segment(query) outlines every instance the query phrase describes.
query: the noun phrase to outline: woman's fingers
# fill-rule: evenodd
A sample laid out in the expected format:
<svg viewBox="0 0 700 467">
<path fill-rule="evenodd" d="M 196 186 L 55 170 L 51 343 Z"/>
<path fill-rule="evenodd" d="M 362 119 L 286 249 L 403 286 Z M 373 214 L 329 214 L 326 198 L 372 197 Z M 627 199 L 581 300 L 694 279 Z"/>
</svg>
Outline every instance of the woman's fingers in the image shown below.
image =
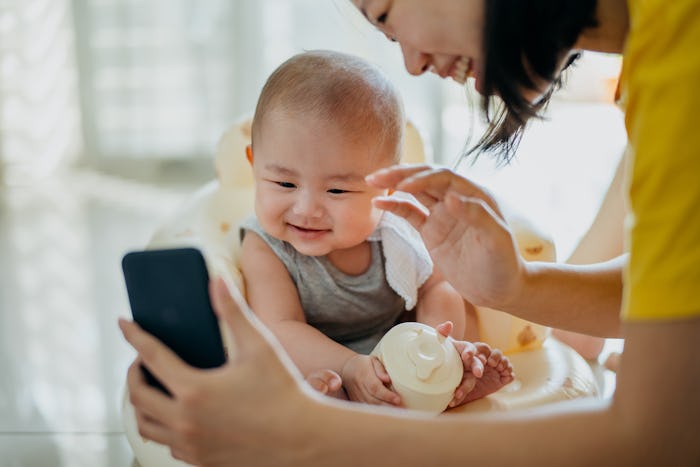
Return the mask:
<svg viewBox="0 0 700 467">
<path fill-rule="evenodd" d="M 213 307 L 217 315 L 226 323 L 234 337 L 234 349 L 230 349 L 230 360 L 245 358 L 258 354 L 262 350 L 269 351 L 269 356 L 274 355 L 280 364 L 286 368 L 288 374 L 301 379 L 301 375 L 287 354 L 283 351 L 276 338 L 259 320 L 252 311 L 236 286 L 227 284 L 223 277 L 219 277 L 210 282 L 210 293 Z"/>
<path fill-rule="evenodd" d="M 139 325 L 131 321 L 120 319 L 119 326 L 125 338 L 134 348 L 138 353 L 143 363 L 160 382 L 172 393 L 177 395 L 179 388 L 185 386 L 190 378 L 194 376 L 194 371 L 186 364 L 170 349 L 155 337 L 141 329 Z"/>
<path fill-rule="evenodd" d="M 367 183 L 378 188 L 382 188 L 395 189 L 399 183 L 415 174 L 428 170 L 432 170 L 430 166 L 423 164 L 421 165 L 397 165 L 390 167 L 381 169 L 367 176 L 366 179 Z"/>
<path fill-rule="evenodd" d="M 419 230 L 428 217 L 428 213 L 414 203 L 409 200 L 388 196 L 382 196 L 373 198 L 373 205 L 378 208 L 392 213 L 405 219 L 417 230 Z"/>
<path fill-rule="evenodd" d="M 376 172 L 367 178 L 368 183 L 383 188 L 388 188 L 410 193 L 422 204 L 429 209 L 436 203 L 442 200 L 451 183 L 451 177 L 460 177 L 446 169 L 437 169 L 424 165 L 419 166 L 395 166 Z"/>
<path fill-rule="evenodd" d="M 172 445 L 174 438 L 173 431 L 165 427 L 154 419 L 148 416 L 142 411 L 136 411 L 135 413 L 139 434 L 143 439 L 153 441 L 165 445 Z"/>
<path fill-rule="evenodd" d="M 417 196 L 428 196 L 435 201 L 441 201 L 449 190 L 453 190 L 465 196 L 476 196 L 483 192 L 482 188 L 450 170 L 445 168 L 437 168 L 426 165 L 412 166 L 399 165 L 386 168 L 369 175 L 366 179 L 369 184 L 381 188 L 395 189 L 413 194 Z"/>
<path fill-rule="evenodd" d="M 234 337 L 235 351 L 231 353 L 233 358 L 243 357 L 251 351 L 259 349 L 260 344 L 266 341 L 260 334 L 265 332 L 266 328 L 256 325 L 257 321 L 249 307 L 235 285 L 228 287 L 223 278 L 220 277 L 210 282 L 210 295 L 214 311 L 228 326 Z"/>
<path fill-rule="evenodd" d="M 151 386 L 146 382 L 141 365 L 141 361 L 138 357 L 130 366 L 127 373 L 127 384 L 129 391 L 129 397 L 132 404 L 137 412 L 142 414 L 157 423 L 162 424 L 167 424 L 172 421 L 174 412 L 174 402 L 172 398 L 166 396 L 158 389 Z"/>
<path fill-rule="evenodd" d="M 431 209 L 435 203 L 443 201 L 449 192 L 453 192 L 462 196 L 476 198 L 483 200 L 499 217 L 503 217 L 495 200 L 486 189 L 462 176 L 446 168 L 437 168 L 426 165 L 419 165 L 413 166 L 399 165 L 383 169 L 369 175 L 366 179 L 369 184 L 381 188 L 388 188 L 410 193 L 416 197 L 426 208 Z"/>
<path fill-rule="evenodd" d="M 486 227 L 495 230 L 509 229 L 507 224 L 498 211 L 494 210 L 490 203 L 479 198 L 463 196 L 454 192 L 451 192 L 446 195 L 445 204 L 449 213 L 457 219 L 461 220 L 471 225 L 478 226 L 482 228 Z"/>
</svg>

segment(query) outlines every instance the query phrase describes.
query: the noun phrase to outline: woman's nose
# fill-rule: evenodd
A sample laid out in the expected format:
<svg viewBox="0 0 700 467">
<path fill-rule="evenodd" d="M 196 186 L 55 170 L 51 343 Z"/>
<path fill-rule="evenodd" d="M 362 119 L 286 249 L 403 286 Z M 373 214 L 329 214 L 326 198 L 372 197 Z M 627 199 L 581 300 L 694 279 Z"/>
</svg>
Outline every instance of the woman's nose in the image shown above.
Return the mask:
<svg viewBox="0 0 700 467">
<path fill-rule="evenodd" d="M 420 75 L 429 69 L 430 55 L 423 53 L 418 50 L 406 45 L 401 44 L 401 48 L 406 68 L 409 73 L 413 75 Z"/>
</svg>

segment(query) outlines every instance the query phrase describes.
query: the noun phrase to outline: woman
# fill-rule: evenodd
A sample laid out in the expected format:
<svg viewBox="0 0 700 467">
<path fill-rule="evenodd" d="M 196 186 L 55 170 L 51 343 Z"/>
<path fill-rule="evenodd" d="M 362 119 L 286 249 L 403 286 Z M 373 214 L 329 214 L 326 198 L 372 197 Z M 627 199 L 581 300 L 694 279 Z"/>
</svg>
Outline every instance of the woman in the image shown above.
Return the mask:
<svg viewBox="0 0 700 467">
<path fill-rule="evenodd" d="M 460 293 L 474 303 L 514 312 L 524 318 L 575 331 L 625 337 L 625 350 L 613 401 L 580 400 L 522 412 L 475 417 L 459 416 L 428 418 L 392 410 L 380 411 L 325 401 L 305 389 L 254 317 L 240 311 L 219 280 L 211 287 L 215 307 L 237 337 L 236 355 L 220 370 L 203 372 L 190 368 L 133 323 L 121 322 L 123 333 L 141 355 L 129 370 L 128 383 L 142 435 L 170 446 L 175 457 L 205 465 L 477 465 L 481 462 L 497 465 L 700 465 L 700 445 L 697 441 L 697 421 L 700 416 L 700 363 L 695 346 L 700 336 L 700 235 L 699 133 L 692 127 L 700 96 L 696 88 L 700 77 L 700 4 L 693 0 L 630 0 L 629 11 L 624 0 L 434 0 L 355 1 L 359 9 L 382 32 L 401 45 L 409 72 L 416 74 L 431 70 L 445 77 L 475 76 L 477 89 L 487 96 L 500 94 L 508 114 L 492 116 L 493 125 L 480 147 L 510 153 L 525 122 L 540 110 L 574 51 L 583 49 L 625 53 L 622 84 L 626 97 L 626 120 L 632 152 L 626 183 L 630 200 L 629 262 L 622 258 L 596 265 L 525 264 L 518 255 L 497 206 L 483 189 L 453 173 L 426 168 L 395 168 L 378 172 L 371 181 L 378 186 L 400 188 L 414 193 L 431 209 L 428 215 L 392 200 L 377 200 L 379 205 L 405 217 L 419 229 L 437 265 Z M 143 361 L 175 394 L 171 399 L 145 385 L 137 365 Z"/>
</svg>

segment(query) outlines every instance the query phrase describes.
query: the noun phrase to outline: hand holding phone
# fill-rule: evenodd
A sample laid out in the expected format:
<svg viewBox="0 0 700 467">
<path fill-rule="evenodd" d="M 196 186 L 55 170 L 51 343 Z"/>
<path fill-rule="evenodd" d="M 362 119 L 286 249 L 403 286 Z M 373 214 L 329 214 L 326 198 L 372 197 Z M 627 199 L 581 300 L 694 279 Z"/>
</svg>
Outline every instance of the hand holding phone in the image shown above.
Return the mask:
<svg viewBox="0 0 700 467">
<path fill-rule="evenodd" d="M 212 368 L 224 365 L 226 356 L 217 320 L 211 305 L 208 288 L 209 278 L 204 259 L 200 251 L 194 248 L 180 248 L 176 249 L 146 250 L 127 253 L 121 261 L 133 318 L 142 328 L 159 339 L 176 353 L 187 363 L 198 368 Z M 170 395 L 169 391 L 144 367 L 145 377 L 149 383 Z"/>
</svg>

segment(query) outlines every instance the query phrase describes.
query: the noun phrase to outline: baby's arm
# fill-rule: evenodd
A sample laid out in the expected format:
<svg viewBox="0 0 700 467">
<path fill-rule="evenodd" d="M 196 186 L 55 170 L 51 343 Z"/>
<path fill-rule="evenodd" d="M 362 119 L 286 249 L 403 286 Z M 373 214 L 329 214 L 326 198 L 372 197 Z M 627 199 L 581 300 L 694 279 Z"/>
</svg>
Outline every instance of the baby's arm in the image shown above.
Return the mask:
<svg viewBox="0 0 700 467">
<path fill-rule="evenodd" d="M 420 287 L 416 312 L 416 321 L 434 327 L 450 320 L 453 324 L 451 336 L 460 341 L 465 338 L 465 333 L 469 332 L 469 337 L 476 337 L 477 333 L 475 316 L 472 306 L 464 301 L 454 288 L 444 279 L 438 271 L 434 271 L 430 278 Z M 466 304 L 471 313 L 467 315 Z M 469 322 L 469 329 L 466 328 Z"/>
<path fill-rule="evenodd" d="M 323 369 L 330 369 L 340 374 L 346 361 L 355 355 L 353 351 L 335 342 L 313 327 L 307 324 L 296 288 L 285 266 L 264 241 L 255 233 L 248 231 L 243 239 L 240 259 L 241 269 L 246 285 L 246 293 L 249 304 L 262 321 L 275 335 L 305 377 L 314 370 Z"/>
<path fill-rule="evenodd" d="M 319 370 L 332 370 L 341 376 L 350 399 L 372 403 L 383 403 L 400 404 L 400 397 L 384 385 L 391 382 L 382 366 L 381 371 L 376 368 L 377 360 L 368 356 L 360 355 L 331 339 L 307 323 L 299 299 L 297 290 L 285 266 L 263 240 L 254 232 L 246 232 L 241 249 L 241 269 L 246 285 L 246 293 L 249 304 L 262 321 L 275 335 L 301 372 L 306 377 Z"/>
</svg>

